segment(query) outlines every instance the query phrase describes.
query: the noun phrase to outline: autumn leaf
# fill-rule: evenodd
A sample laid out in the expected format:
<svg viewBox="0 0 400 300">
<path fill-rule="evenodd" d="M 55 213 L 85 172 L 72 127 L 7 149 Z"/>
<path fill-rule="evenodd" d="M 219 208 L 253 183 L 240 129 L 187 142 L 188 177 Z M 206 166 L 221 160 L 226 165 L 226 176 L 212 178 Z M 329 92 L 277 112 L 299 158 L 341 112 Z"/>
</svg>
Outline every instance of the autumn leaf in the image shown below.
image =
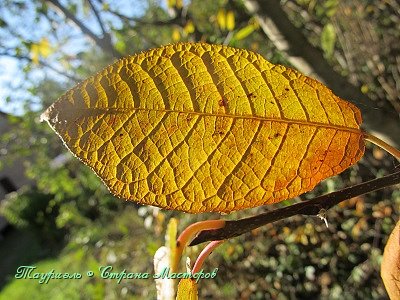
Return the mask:
<svg viewBox="0 0 400 300">
<path fill-rule="evenodd" d="M 183 1 L 181 0 L 167 0 L 167 6 L 168 8 L 172 8 L 177 7 L 175 8 L 179 9 L 183 7 Z"/>
<path fill-rule="evenodd" d="M 218 25 L 221 30 L 225 30 L 226 28 L 226 11 L 222 9 L 220 9 L 217 14 L 216 18 L 217 22 Z"/>
<path fill-rule="evenodd" d="M 255 29 L 255 25 L 251 24 L 248 25 L 244 27 L 239 30 L 234 34 L 233 39 L 237 41 L 241 40 L 245 38 L 252 33 L 253 33 L 256 28 Z"/>
<path fill-rule="evenodd" d="M 180 29 L 178 27 L 174 27 L 172 33 L 172 40 L 176 42 L 180 40 L 181 38 Z"/>
<path fill-rule="evenodd" d="M 250 51 L 200 43 L 180 43 L 155 49 L 122 59 L 70 90 L 49 108 L 42 116 L 59 135 L 71 151 L 101 177 L 112 193 L 117 196 L 144 204 L 194 213 L 210 211 L 227 212 L 278 202 L 298 195 L 310 190 L 323 179 L 339 173 L 358 161 L 364 153 L 364 138 L 360 129 L 361 117 L 358 108 L 334 95 L 330 90 L 317 81 L 289 68 L 269 63 L 260 55 Z"/>
<path fill-rule="evenodd" d="M 324 27 L 321 34 L 321 46 L 324 51 L 325 55 L 329 58 L 333 56 L 336 39 L 336 33 L 335 28 L 331 23 L 327 23 Z"/>
<path fill-rule="evenodd" d="M 234 12 L 232 11 L 228 11 L 226 14 L 226 28 L 228 31 L 232 31 L 235 27 L 235 19 Z"/>
<path fill-rule="evenodd" d="M 47 58 L 53 51 L 52 47 L 49 42 L 47 38 L 43 38 L 37 43 L 35 43 L 31 45 L 31 49 L 30 50 L 33 64 L 39 64 L 39 59 L 40 57 Z"/>
<path fill-rule="evenodd" d="M 187 35 L 194 32 L 195 31 L 195 27 L 192 21 L 190 19 L 186 24 L 184 28 L 183 29 L 183 30 L 185 33 Z"/>
<path fill-rule="evenodd" d="M 244 27 L 236 31 L 232 38 L 232 41 L 237 41 L 241 40 L 245 38 L 251 34 L 259 28 L 259 25 L 257 20 L 255 19 L 250 19 L 247 25 Z"/>
<path fill-rule="evenodd" d="M 183 0 L 176 0 L 175 7 L 178 9 L 182 9 L 183 5 Z"/>
<path fill-rule="evenodd" d="M 220 9 L 218 12 L 216 17 L 217 23 L 219 27 L 222 31 L 229 30 L 227 31 L 232 31 L 235 27 L 235 16 L 233 11 L 229 10 L 230 11 L 225 11 L 224 9 Z"/>
<path fill-rule="evenodd" d="M 384 250 L 383 258 L 381 268 L 381 276 L 383 280 L 384 284 L 389 296 L 391 300 L 400 299 L 400 221 L 398 221 L 389 238 Z"/>
<path fill-rule="evenodd" d="M 179 282 L 177 294 L 176 300 L 197 300 L 198 298 L 197 283 L 193 280 L 188 278 L 187 279 L 183 279 Z"/>
</svg>

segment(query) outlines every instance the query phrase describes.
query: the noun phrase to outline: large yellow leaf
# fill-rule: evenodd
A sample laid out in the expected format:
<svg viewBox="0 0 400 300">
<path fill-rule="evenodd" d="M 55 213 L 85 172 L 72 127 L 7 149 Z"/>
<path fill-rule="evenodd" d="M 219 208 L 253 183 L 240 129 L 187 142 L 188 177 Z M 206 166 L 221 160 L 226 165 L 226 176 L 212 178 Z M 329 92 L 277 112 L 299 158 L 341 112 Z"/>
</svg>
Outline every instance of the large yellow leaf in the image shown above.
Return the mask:
<svg viewBox="0 0 400 300">
<path fill-rule="evenodd" d="M 384 284 L 389 296 L 391 300 L 400 299 L 400 221 L 398 221 L 389 238 L 384 250 L 383 258 L 381 268 L 381 276 L 383 280 Z"/>
<path fill-rule="evenodd" d="M 249 51 L 201 43 L 181 43 L 152 50 L 122 59 L 70 90 L 49 108 L 43 115 L 73 153 L 100 176 L 113 194 L 145 204 L 194 213 L 209 211 L 227 212 L 276 202 L 293 197 L 310 190 L 321 180 L 341 172 L 359 160 L 364 151 L 363 135 L 359 128 L 361 118 L 359 110 L 353 105 L 339 98 L 319 82 L 283 66 L 271 64 L 258 54 Z"/>
</svg>

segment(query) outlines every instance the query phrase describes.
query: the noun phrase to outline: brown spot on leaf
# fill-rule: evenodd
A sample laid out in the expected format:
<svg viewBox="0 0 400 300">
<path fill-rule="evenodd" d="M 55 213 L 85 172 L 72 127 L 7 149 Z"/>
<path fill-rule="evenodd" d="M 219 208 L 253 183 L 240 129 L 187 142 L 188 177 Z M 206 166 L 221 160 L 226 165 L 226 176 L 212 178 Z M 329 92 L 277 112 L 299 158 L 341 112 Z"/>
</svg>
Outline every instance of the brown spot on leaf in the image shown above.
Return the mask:
<svg viewBox="0 0 400 300">
<path fill-rule="evenodd" d="M 218 103 L 220 107 L 225 107 L 227 103 L 226 104 L 226 100 L 222 98 L 221 101 L 220 99 Z"/>
<path fill-rule="evenodd" d="M 211 135 L 214 137 L 218 136 L 219 134 L 220 136 L 225 134 L 225 132 L 220 130 L 221 131 L 216 131 Z"/>
</svg>

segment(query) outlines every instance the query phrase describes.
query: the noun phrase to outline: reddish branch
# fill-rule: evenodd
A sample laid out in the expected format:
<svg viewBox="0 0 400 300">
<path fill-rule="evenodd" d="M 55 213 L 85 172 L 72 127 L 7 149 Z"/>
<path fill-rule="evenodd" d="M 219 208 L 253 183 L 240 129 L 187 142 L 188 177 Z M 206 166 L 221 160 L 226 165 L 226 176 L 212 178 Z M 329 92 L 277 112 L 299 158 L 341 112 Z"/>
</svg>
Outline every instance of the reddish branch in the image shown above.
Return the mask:
<svg viewBox="0 0 400 300">
<path fill-rule="evenodd" d="M 207 241 L 221 240 L 236 237 L 257 228 L 270 223 L 297 215 L 318 215 L 341 202 L 350 198 L 358 196 L 377 190 L 400 183 L 400 171 L 397 171 L 392 174 L 363 183 L 338 191 L 317 197 L 313 199 L 278 209 L 251 217 L 233 221 L 226 221 L 224 227 L 220 229 L 203 231 L 190 243 L 190 247 Z"/>
</svg>

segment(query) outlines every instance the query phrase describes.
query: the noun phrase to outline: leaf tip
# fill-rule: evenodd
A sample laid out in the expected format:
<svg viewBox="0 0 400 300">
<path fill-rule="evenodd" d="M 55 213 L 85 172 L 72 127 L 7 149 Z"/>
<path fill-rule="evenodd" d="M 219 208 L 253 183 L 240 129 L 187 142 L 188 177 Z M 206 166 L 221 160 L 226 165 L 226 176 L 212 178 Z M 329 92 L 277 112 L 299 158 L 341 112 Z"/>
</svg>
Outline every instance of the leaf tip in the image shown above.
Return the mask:
<svg viewBox="0 0 400 300">
<path fill-rule="evenodd" d="M 50 108 L 50 107 L 44 111 L 40 116 L 40 120 L 39 118 L 40 122 L 42 122 L 49 121 L 50 117 L 50 115 L 49 117 L 51 111 Z"/>
<path fill-rule="evenodd" d="M 39 118 L 40 122 L 47 122 L 52 128 L 55 124 L 60 123 L 59 117 L 59 113 L 57 109 L 55 109 L 55 105 L 53 104 L 45 110 L 40 116 Z"/>
</svg>

